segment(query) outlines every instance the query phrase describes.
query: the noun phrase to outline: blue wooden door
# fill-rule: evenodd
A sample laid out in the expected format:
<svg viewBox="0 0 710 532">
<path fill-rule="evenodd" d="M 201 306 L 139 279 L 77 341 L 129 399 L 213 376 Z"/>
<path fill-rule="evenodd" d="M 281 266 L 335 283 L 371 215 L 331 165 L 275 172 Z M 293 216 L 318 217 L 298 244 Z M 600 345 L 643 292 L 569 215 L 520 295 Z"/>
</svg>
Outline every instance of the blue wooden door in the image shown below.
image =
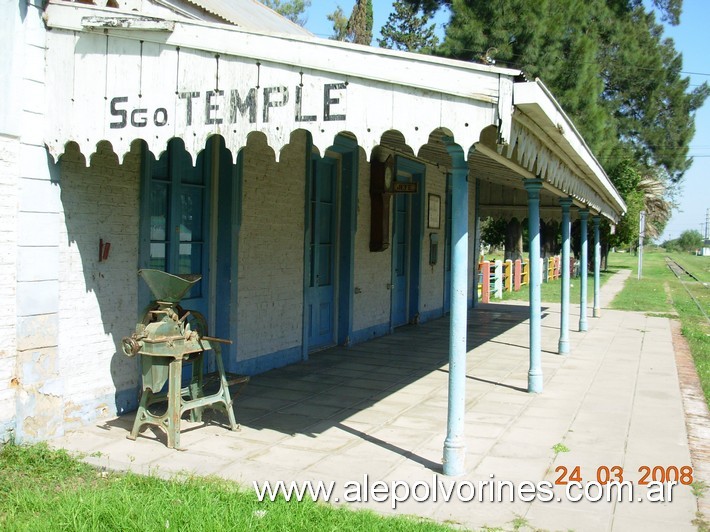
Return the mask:
<svg viewBox="0 0 710 532">
<path fill-rule="evenodd" d="M 180 303 L 184 307 L 207 314 L 207 237 L 208 189 L 210 168 L 203 153 L 211 153 L 211 140 L 194 167 L 190 156 L 178 142 L 170 141 L 168 148 L 158 160 L 151 163 L 147 194 L 149 223 L 149 246 L 146 267 L 158 269 L 175 274 L 202 274 L 202 280 L 193 286 Z"/>
<path fill-rule="evenodd" d="M 325 158 L 312 160 L 312 174 L 310 190 L 310 224 L 309 267 L 310 271 L 307 292 L 307 313 L 308 341 L 309 351 L 335 344 L 335 265 L 337 208 L 336 199 L 336 168 L 334 160 Z"/>
<path fill-rule="evenodd" d="M 408 323 L 408 317 L 409 269 L 409 246 L 410 230 L 409 209 L 410 199 L 407 194 L 394 194 L 392 255 L 392 328 Z"/>
</svg>

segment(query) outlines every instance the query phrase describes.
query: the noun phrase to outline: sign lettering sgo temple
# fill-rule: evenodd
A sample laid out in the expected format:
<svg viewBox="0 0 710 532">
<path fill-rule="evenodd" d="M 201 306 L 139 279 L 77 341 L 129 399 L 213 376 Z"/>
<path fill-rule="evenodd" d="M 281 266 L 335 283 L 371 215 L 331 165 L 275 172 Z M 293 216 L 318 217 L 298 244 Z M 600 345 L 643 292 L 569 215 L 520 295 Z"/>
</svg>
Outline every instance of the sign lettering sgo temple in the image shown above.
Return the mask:
<svg viewBox="0 0 710 532">
<path fill-rule="evenodd" d="M 257 123 L 257 116 L 260 110 L 263 123 L 269 123 L 272 109 L 290 107 L 294 122 L 341 121 L 346 120 L 345 107 L 347 83 L 327 83 L 323 84 L 321 114 L 304 114 L 303 105 L 305 97 L 302 85 L 297 85 L 294 90 L 293 105 L 289 106 L 290 94 L 289 87 L 285 86 L 264 87 L 261 99 L 257 88 L 251 87 L 244 96 L 238 89 L 222 90 L 184 91 L 177 93 L 179 100 L 184 100 L 183 108 L 176 107 L 176 113 L 183 114 L 184 123 L 188 126 L 196 125 L 233 124 L 242 119 L 252 124 Z M 110 99 L 110 114 L 113 118 L 109 125 L 110 129 L 120 129 L 128 127 L 143 128 L 151 123 L 156 127 L 166 126 L 170 120 L 170 114 L 166 106 L 160 106 L 153 109 L 140 107 L 142 98 L 137 98 L 136 107 L 131 108 L 130 96 L 117 96 Z"/>
</svg>

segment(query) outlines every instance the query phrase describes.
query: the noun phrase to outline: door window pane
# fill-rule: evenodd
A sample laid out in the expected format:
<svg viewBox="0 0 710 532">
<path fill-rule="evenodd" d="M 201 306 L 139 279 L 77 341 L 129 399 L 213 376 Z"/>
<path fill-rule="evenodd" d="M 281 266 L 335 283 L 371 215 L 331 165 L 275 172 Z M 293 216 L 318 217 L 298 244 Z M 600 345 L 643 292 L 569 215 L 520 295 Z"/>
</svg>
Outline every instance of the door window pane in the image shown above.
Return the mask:
<svg viewBox="0 0 710 532">
<path fill-rule="evenodd" d="M 324 203 L 320 203 L 319 221 L 318 219 L 319 227 L 319 244 L 332 244 L 332 240 L 333 226 L 332 205 Z"/>
<path fill-rule="evenodd" d="M 202 251 L 203 245 L 200 243 L 193 243 L 182 241 L 178 244 L 178 265 L 176 273 L 181 274 L 202 274 Z M 185 297 L 187 299 L 201 296 L 202 292 L 202 280 L 193 286 Z"/>
<path fill-rule="evenodd" d="M 150 198 L 150 241 L 165 241 L 169 239 L 166 231 L 168 220 L 168 193 L 169 185 L 163 183 L 155 182 L 151 185 Z"/>
<path fill-rule="evenodd" d="M 151 242 L 150 247 L 149 268 L 154 269 L 162 270 L 166 270 L 166 257 L 167 243 L 155 243 Z"/>
<path fill-rule="evenodd" d="M 331 286 L 332 252 L 332 245 L 320 245 L 318 252 L 318 281 L 317 286 Z"/>
<path fill-rule="evenodd" d="M 180 216 L 180 241 L 185 242 L 202 241 L 203 189 L 194 187 L 183 187 L 180 200 L 180 205 L 181 209 Z"/>
</svg>

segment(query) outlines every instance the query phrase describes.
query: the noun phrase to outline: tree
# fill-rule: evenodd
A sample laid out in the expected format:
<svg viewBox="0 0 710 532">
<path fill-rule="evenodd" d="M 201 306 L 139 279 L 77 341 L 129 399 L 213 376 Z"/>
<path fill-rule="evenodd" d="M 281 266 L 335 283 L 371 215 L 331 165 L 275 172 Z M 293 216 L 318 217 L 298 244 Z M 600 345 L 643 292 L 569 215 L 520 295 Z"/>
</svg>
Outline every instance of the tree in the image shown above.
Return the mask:
<svg viewBox="0 0 710 532">
<path fill-rule="evenodd" d="M 655 174 L 667 175 L 671 184 L 679 182 L 691 163 L 687 156 L 689 144 L 695 130 L 694 115 L 710 93 L 707 83 L 689 91 L 689 79 L 681 75 L 682 57 L 676 52 L 672 40 L 662 38 L 663 27 L 655 22 L 654 11 L 646 11 L 640 0 L 499 0 L 495 2 L 473 2 L 461 0 L 403 0 L 409 5 L 430 13 L 441 7 L 448 7 L 452 14 L 443 43 L 435 53 L 464 60 L 479 60 L 491 56 L 499 64 L 519 68 L 531 79 L 538 77 L 543 80 L 575 123 L 607 171 L 625 158 L 633 157 Z M 654 0 L 653 4 L 667 23 L 677 24 L 683 0 Z"/>
<path fill-rule="evenodd" d="M 345 41 L 348 35 L 347 28 L 348 24 L 348 20 L 345 16 L 341 7 L 339 5 L 334 12 L 327 15 L 327 19 L 333 23 L 333 35 L 330 39 L 341 41 Z"/>
<path fill-rule="evenodd" d="M 663 244 L 666 249 L 670 251 L 674 251 L 693 252 L 700 248 L 702 248 L 704 244 L 704 239 L 700 232 L 696 230 L 687 230 L 682 232 L 679 238 L 674 240 L 668 241 Z"/>
<path fill-rule="evenodd" d="M 608 243 L 610 247 L 615 247 L 633 249 L 637 248 L 639 233 L 640 212 L 644 209 L 644 194 L 638 189 L 641 181 L 641 175 L 635 165 L 630 159 L 626 159 L 613 168 L 608 175 L 614 181 L 619 192 L 625 200 L 627 207 L 627 212 L 616 227 L 615 233 L 608 236 Z"/>
<path fill-rule="evenodd" d="M 393 6 L 395 11 L 390 14 L 386 23 L 381 30 L 382 38 L 377 40 L 380 47 L 393 49 L 428 53 L 438 45 L 438 38 L 435 34 L 435 23 L 428 24 L 432 15 L 423 13 L 401 0 L 397 0 Z"/>
<path fill-rule="evenodd" d="M 648 239 L 656 239 L 662 234 L 665 227 L 672 214 L 673 203 L 668 200 L 667 186 L 662 180 L 655 176 L 651 175 L 645 175 L 639 182 L 638 189 L 643 195 L 643 203 L 646 214 L 645 221 L 645 234 Z"/>
<path fill-rule="evenodd" d="M 663 20 L 673 25 L 678 25 L 682 7 L 682 0 L 652 0 L 652 4 L 661 11 Z M 417 9 L 421 9 L 426 13 L 430 14 L 442 8 L 446 8 L 451 9 L 456 0 L 404 0 Z M 626 6 L 630 3 L 637 6 L 640 2 L 639 0 L 612 0 L 609 2 L 613 5 Z"/>
<path fill-rule="evenodd" d="M 304 26 L 307 20 L 307 19 L 302 16 L 305 11 L 311 5 L 311 0 L 258 0 L 263 4 L 272 9 L 286 18 L 299 25 Z"/>
<path fill-rule="evenodd" d="M 333 23 L 333 29 L 334 33 L 332 39 L 351 42 L 359 44 L 370 45 L 372 40 L 373 18 L 373 13 L 372 0 L 356 0 L 355 4 L 349 18 L 345 18 L 342 8 L 338 6 L 335 11 L 326 17 Z"/>
<path fill-rule="evenodd" d="M 671 39 L 663 39 L 663 27 L 656 22 L 656 12 L 668 24 L 678 24 L 683 0 L 536 0 L 497 0 L 493 2 L 476 2 L 464 0 L 404 0 L 410 7 L 432 13 L 443 7 L 452 11 L 444 42 L 433 53 L 464 60 L 482 61 L 520 69 L 529 79 L 539 77 L 545 82 L 580 131 L 627 203 L 628 213 L 618 226 L 616 235 L 609 235 L 607 223 L 602 234 L 602 246 L 637 246 L 639 213 L 646 210 L 648 236 L 658 235 L 668 219 L 673 204 L 668 199 L 692 162 L 688 157 L 689 145 L 695 131 L 695 115 L 710 93 L 707 82 L 690 91 L 689 79 L 682 74 L 682 58 Z M 624 181 L 628 169 L 635 177 L 634 187 L 626 187 Z M 657 10 L 645 9 L 650 4 Z"/>
<path fill-rule="evenodd" d="M 348 22 L 347 29 L 353 43 L 368 45 L 372 42 L 372 34 L 373 16 L 371 0 L 356 0 L 356 2 Z"/>
</svg>

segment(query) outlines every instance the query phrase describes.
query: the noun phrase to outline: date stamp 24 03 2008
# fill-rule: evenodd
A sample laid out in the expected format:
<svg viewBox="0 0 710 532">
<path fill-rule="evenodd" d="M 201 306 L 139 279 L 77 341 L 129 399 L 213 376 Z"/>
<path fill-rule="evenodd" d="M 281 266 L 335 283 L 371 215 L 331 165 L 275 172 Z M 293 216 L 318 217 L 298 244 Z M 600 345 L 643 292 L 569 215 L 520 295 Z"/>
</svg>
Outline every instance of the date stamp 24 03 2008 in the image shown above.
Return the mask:
<svg viewBox="0 0 710 532">
<path fill-rule="evenodd" d="M 643 465 L 638 468 L 638 475 L 637 484 L 643 486 L 655 482 L 665 483 L 672 482 L 683 485 L 689 485 L 693 483 L 693 466 L 649 466 Z M 603 466 L 596 467 L 595 478 L 585 480 L 594 480 L 602 485 L 612 482 L 621 483 L 630 479 L 624 478 L 625 472 L 622 466 Z M 553 483 L 557 485 L 565 485 L 571 482 L 584 482 L 581 466 L 568 467 L 561 465 L 554 470 L 559 475 Z"/>
</svg>

